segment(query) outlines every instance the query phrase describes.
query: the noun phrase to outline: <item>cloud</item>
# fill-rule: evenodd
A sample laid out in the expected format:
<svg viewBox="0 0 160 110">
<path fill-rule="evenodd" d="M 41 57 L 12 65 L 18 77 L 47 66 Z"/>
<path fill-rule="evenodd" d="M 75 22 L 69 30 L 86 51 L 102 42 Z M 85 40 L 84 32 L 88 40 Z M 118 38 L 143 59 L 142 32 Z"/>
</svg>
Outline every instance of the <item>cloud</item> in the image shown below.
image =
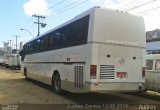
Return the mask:
<svg viewBox="0 0 160 110">
<path fill-rule="evenodd" d="M 29 16 L 31 16 L 35 14 L 46 15 L 46 16 L 50 14 L 51 14 L 51 10 L 48 9 L 48 2 L 47 4 L 46 0 L 27 0 L 29 1 L 25 3 L 23 7 L 24 9 L 25 14 Z"/>
</svg>

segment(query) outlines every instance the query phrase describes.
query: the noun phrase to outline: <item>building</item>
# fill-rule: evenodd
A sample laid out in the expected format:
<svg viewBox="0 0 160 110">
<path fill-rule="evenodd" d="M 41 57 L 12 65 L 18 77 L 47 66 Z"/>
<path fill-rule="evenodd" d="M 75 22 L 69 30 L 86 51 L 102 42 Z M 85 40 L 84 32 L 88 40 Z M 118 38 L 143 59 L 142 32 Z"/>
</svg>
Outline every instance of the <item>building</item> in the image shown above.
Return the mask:
<svg viewBox="0 0 160 110">
<path fill-rule="evenodd" d="M 146 36 L 147 46 L 146 47 L 147 53 L 152 54 L 160 54 L 160 29 L 155 29 L 157 30 L 154 30 L 146 32 Z"/>
<path fill-rule="evenodd" d="M 4 53 L 3 49 L 0 47 L 0 55 L 3 55 Z"/>
<path fill-rule="evenodd" d="M 158 41 L 160 41 L 160 29 L 155 29 L 157 30 L 154 30 L 146 32 L 146 38 L 147 42 Z"/>
<path fill-rule="evenodd" d="M 9 42 L 4 42 L 3 52 L 4 51 L 6 53 L 11 53 L 12 52 L 12 48 L 13 47 L 9 46 Z"/>
</svg>

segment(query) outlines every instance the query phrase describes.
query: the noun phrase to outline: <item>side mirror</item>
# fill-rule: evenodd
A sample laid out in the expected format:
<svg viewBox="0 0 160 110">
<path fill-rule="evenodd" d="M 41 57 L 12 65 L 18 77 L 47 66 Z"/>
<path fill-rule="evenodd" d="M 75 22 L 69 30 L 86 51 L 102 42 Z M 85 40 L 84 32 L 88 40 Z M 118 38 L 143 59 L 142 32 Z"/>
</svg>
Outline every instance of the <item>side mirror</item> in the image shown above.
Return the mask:
<svg viewBox="0 0 160 110">
<path fill-rule="evenodd" d="M 20 56 L 23 56 L 24 55 L 24 51 L 22 49 L 19 53 Z"/>
</svg>

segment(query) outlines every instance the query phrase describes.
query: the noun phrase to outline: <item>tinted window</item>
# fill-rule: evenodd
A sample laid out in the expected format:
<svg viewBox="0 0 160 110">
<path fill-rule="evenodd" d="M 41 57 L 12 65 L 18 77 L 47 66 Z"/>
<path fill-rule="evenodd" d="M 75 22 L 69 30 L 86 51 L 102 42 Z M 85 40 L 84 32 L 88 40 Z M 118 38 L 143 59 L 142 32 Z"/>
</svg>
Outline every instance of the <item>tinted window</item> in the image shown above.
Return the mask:
<svg viewBox="0 0 160 110">
<path fill-rule="evenodd" d="M 54 34 L 54 45 L 55 49 L 60 48 L 61 42 L 61 37 L 60 39 L 61 35 L 61 34 L 59 30 L 57 30 Z"/>
<path fill-rule="evenodd" d="M 75 23 L 73 23 L 67 26 L 68 30 L 67 28 L 67 34 L 68 44 L 70 45 L 75 42 L 75 36 L 76 38 L 75 34 L 76 36 L 75 31 Z"/>
<path fill-rule="evenodd" d="M 86 17 L 84 18 L 80 20 L 79 20 L 78 24 L 79 22 L 78 27 L 78 32 L 77 41 L 84 42 L 88 41 L 87 40 L 88 32 L 88 19 L 90 18 Z"/>
<path fill-rule="evenodd" d="M 54 47 L 54 33 L 53 32 L 49 34 L 49 49 L 53 49 Z"/>
<path fill-rule="evenodd" d="M 80 45 L 87 43 L 88 30 L 89 22 L 89 15 L 87 16 L 82 18 L 58 29 L 53 31 L 52 32 L 37 39 L 30 43 L 27 43 L 25 49 L 27 54 L 40 52 L 43 51 L 47 51 L 52 49 L 56 49 L 69 47 L 73 46 Z"/>
<path fill-rule="evenodd" d="M 27 53 L 28 49 L 27 48 L 27 43 L 26 45 L 25 43 L 24 48 L 25 53 Z"/>
<path fill-rule="evenodd" d="M 34 50 L 35 52 L 39 52 L 41 43 L 41 40 L 40 39 L 36 39 L 34 43 Z"/>
<path fill-rule="evenodd" d="M 32 53 L 33 51 L 33 42 L 32 42 L 28 44 L 29 46 L 29 53 Z"/>
</svg>

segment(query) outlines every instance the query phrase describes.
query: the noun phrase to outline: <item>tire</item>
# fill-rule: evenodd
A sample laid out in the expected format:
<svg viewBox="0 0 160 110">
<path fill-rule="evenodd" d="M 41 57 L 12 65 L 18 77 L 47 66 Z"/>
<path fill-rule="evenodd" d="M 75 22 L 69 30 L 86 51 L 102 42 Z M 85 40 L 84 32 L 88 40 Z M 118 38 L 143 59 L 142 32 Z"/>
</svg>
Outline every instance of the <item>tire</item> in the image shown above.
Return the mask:
<svg viewBox="0 0 160 110">
<path fill-rule="evenodd" d="M 53 80 L 52 78 L 52 83 L 54 90 L 55 93 L 57 94 L 61 94 L 62 93 L 61 86 L 61 79 L 59 73 L 55 73 L 54 76 Z"/>
</svg>

